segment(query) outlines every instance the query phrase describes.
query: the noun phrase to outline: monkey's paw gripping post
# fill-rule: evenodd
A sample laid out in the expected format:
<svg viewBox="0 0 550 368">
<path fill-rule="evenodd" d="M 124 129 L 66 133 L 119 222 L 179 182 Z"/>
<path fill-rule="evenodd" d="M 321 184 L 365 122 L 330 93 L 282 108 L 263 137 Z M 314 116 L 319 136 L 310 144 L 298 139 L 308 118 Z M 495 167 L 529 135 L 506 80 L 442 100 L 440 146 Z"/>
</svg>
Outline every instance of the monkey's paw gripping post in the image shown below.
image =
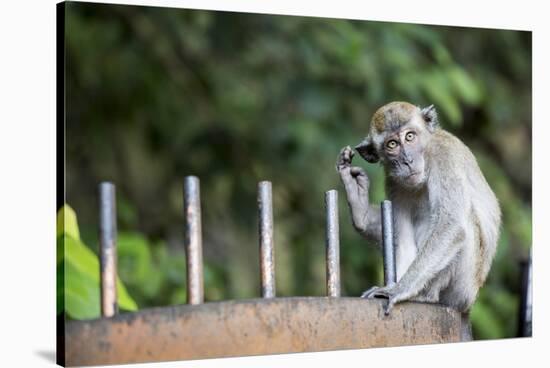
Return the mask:
<svg viewBox="0 0 550 368">
<path fill-rule="evenodd" d="M 262 298 L 239 301 L 227 301 L 204 303 L 200 183 L 197 177 L 189 176 L 184 179 L 184 225 L 187 275 L 187 305 L 147 309 L 131 313 L 117 314 L 116 297 L 116 225 L 115 186 L 110 183 L 101 183 L 100 188 L 101 309 L 103 318 L 86 321 L 69 321 L 65 323 L 63 351 L 66 365 L 97 365 L 282 353 L 323 351 L 350 348 L 393 346 L 461 341 L 461 314 L 449 308 L 417 303 L 406 303 L 395 307 L 390 318 L 379 318 L 386 301 L 341 297 L 339 255 L 338 195 L 336 189 L 325 192 L 326 230 L 326 283 L 327 297 L 276 297 L 273 224 L 272 185 L 267 180 L 258 183 L 258 223 L 261 293 Z M 395 261 L 390 201 L 385 201 L 382 205 L 385 283 L 395 282 Z M 404 325 L 415 327 L 403 329 Z"/>
</svg>

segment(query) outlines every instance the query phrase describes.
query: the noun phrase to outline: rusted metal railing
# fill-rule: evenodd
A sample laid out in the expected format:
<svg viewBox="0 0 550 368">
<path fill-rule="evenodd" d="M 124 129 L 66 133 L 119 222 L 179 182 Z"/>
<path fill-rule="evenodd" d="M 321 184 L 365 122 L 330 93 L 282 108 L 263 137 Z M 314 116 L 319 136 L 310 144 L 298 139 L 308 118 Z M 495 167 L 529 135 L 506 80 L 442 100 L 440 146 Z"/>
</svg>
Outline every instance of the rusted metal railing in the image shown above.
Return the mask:
<svg viewBox="0 0 550 368">
<path fill-rule="evenodd" d="M 117 278 L 117 254 L 116 249 L 117 235 L 116 212 L 116 203 L 115 188 L 114 184 L 107 182 L 102 182 L 99 186 L 99 229 L 100 251 L 100 267 L 101 313 L 103 317 L 112 317 L 118 312 L 116 280 Z"/>
<path fill-rule="evenodd" d="M 260 258 L 261 292 L 263 298 L 274 298 L 276 295 L 275 268 L 274 249 L 273 211 L 272 206 L 272 184 L 268 181 L 263 181 L 258 184 L 258 192 L 259 236 Z"/>
<path fill-rule="evenodd" d="M 383 245 L 382 243 L 383 255 L 384 281 L 385 285 L 391 285 L 396 283 L 396 264 L 395 260 L 394 237 L 393 227 L 392 204 L 390 200 L 384 200 L 381 205 L 382 229 L 382 237 Z"/>
<path fill-rule="evenodd" d="M 335 190 L 331 190 L 325 193 L 326 219 L 327 217 L 326 234 L 326 283 L 327 295 L 331 297 L 340 297 L 341 291 L 340 278 L 339 235 L 338 204 L 338 192 Z"/>
<path fill-rule="evenodd" d="M 200 182 L 198 178 L 194 176 L 187 176 L 184 180 L 184 203 L 185 225 L 185 247 L 187 267 L 187 303 L 193 305 L 203 303 L 204 296 L 203 287 L 203 272 L 202 249 L 202 234 L 201 215 L 200 192 Z"/>
<path fill-rule="evenodd" d="M 520 263 L 521 276 L 522 280 L 521 283 L 521 293 L 518 323 L 518 337 L 532 337 L 532 259 L 530 254 L 528 258 Z"/>
<path fill-rule="evenodd" d="M 260 264 L 261 298 L 238 301 L 204 302 L 200 186 L 199 178 L 187 175 L 184 180 L 185 245 L 187 273 L 187 305 L 145 309 L 134 313 L 116 314 L 116 213 L 114 184 L 104 182 L 100 186 L 101 301 L 103 318 L 87 321 L 72 321 L 65 324 L 66 365 L 97 365 L 264 354 L 332 350 L 336 349 L 390 346 L 460 341 L 464 322 L 458 312 L 441 306 L 411 303 L 397 305 L 389 317 L 382 312 L 385 301 L 341 296 L 339 251 L 338 191 L 332 190 L 325 192 L 326 236 L 326 283 L 327 297 L 276 297 L 275 276 L 272 184 L 268 181 L 258 182 L 258 225 Z M 396 281 L 391 202 L 385 201 L 381 204 L 383 237 L 384 276 L 386 285 Z M 415 327 L 403 329 L 403 325 Z"/>
</svg>

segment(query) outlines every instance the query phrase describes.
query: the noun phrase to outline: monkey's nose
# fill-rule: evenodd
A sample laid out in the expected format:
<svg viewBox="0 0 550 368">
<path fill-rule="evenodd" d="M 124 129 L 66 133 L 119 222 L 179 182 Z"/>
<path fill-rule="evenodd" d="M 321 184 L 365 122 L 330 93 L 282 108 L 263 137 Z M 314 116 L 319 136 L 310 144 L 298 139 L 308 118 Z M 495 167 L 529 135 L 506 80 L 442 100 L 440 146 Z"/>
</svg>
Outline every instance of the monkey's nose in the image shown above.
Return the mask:
<svg viewBox="0 0 550 368">
<path fill-rule="evenodd" d="M 402 157 L 403 159 L 403 163 L 408 166 L 410 167 L 413 163 L 413 157 L 405 153 L 404 153 Z"/>
</svg>

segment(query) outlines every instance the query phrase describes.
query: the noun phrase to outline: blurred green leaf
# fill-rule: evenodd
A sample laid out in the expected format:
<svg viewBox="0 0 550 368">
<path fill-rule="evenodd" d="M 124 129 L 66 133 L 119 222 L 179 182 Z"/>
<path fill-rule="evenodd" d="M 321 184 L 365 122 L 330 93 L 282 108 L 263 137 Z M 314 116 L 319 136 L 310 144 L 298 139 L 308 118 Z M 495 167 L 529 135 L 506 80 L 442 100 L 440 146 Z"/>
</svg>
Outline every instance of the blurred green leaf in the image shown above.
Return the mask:
<svg viewBox="0 0 550 368">
<path fill-rule="evenodd" d="M 65 233 L 59 236 L 57 242 L 57 251 L 58 255 L 62 254 L 63 263 L 58 265 L 58 279 L 63 280 L 64 284 L 61 289 L 64 294 L 64 310 L 71 318 L 84 319 L 97 318 L 100 314 L 100 293 L 99 278 L 100 266 L 97 256 L 79 240 L 74 238 L 70 235 Z M 137 310 L 137 306 L 133 299 L 132 299 L 121 282 L 117 277 L 117 300 L 120 308 L 125 310 L 132 311 Z M 58 212 L 58 218 L 63 216 L 62 211 L 71 215 L 73 227 L 68 227 L 74 234 L 78 234 L 78 228 L 74 211 L 67 204 Z M 58 302 L 63 299 L 63 295 L 58 288 Z"/>
<path fill-rule="evenodd" d="M 447 121 L 454 126 L 460 125 L 462 116 L 458 100 L 453 95 L 449 78 L 442 70 L 436 69 L 425 74 L 423 78 L 423 87 L 430 101 L 438 107 L 439 111 L 443 113 Z"/>
<path fill-rule="evenodd" d="M 476 105 L 481 102 L 482 94 L 480 87 L 476 81 L 472 78 L 461 68 L 457 66 L 452 66 L 447 72 L 452 84 L 458 95 L 460 99 L 469 105 Z"/>
<path fill-rule="evenodd" d="M 65 205 L 58 211 L 57 218 L 57 227 L 56 236 L 58 237 L 64 234 L 66 234 L 77 240 L 80 240 L 80 235 L 76 215 L 73 209 L 69 205 Z"/>
</svg>

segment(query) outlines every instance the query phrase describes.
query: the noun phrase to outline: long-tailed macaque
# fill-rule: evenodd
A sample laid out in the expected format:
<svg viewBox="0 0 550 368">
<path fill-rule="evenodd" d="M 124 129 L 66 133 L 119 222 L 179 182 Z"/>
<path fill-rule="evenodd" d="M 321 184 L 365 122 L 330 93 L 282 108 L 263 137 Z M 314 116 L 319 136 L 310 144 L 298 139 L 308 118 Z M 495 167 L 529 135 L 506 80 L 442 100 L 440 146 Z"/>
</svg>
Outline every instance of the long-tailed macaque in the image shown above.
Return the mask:
<svg viewBox="0 0 550 368">
<path fill-rule="evenodd" d="M 501 215 L 498 202 L 482 173 L 471 151 L 456 137 L 439 127 L 436 110 L 433 105 L 422 109 L 406 102 L 392 102 L 378 109 L 371 120 L 369 134 L 355 149 L 369 163 L 379 162 L 384 166 L 386 177 L 386 194 L 393 203 L 397 283 L 389 286 L 371 288 L 361 295 L 367 298 L 384 297 L 389 299 L 385 313 L 389 314 L 394 304 L 407 300 L 438 303 L 452 307 L 462 312 L 468 312 L 487 276 L 495 253 L 499 232 Z M 379 206 L 368 204 L 369 179 L 362 168 L 351 165 L 354 151 L 348 146 L 340 152 L 337 163 L 337 169 L 345 188 L 354 226 L 359 233 L 377 243 L 381 242 L 381 218 Z"/>
</svg>

